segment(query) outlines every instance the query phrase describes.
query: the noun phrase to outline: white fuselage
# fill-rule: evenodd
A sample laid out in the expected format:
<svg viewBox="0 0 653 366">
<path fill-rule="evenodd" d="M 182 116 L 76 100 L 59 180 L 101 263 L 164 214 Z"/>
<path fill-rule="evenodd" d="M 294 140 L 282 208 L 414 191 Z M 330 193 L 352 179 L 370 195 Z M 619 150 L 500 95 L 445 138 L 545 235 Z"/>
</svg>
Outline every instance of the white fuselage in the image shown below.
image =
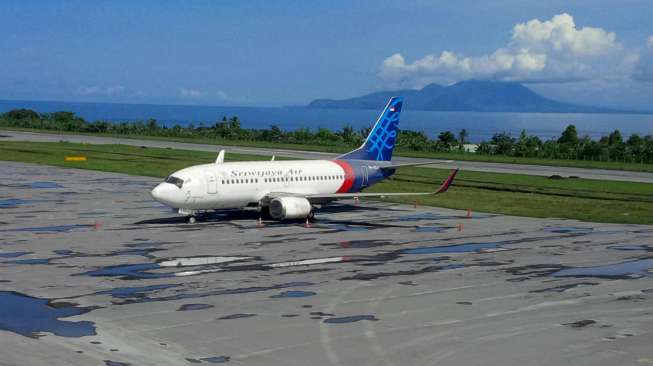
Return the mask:
<svg viewBox="0 0 653 366">
<path fill-rule="evenodd" d="M 165 182 L 158 185 L 152 192 L 152 196 L 158 201 L 175 208 L 186 210 L 203 210 L 245 207 L 249 205 L 259 205 L 261 200 L 269 194 L 277 192 L 297 195 L 326 194 L 336 193 L 342 186 L 346 178 L 346 172 L 338 163 L 328 160 L 298 160 L 296 161 L 255 161 L 206 164 L 189 167 L 176 172 L 169 176 L 182 181 L 171 180 L 177 184 Z"/>
</svg>

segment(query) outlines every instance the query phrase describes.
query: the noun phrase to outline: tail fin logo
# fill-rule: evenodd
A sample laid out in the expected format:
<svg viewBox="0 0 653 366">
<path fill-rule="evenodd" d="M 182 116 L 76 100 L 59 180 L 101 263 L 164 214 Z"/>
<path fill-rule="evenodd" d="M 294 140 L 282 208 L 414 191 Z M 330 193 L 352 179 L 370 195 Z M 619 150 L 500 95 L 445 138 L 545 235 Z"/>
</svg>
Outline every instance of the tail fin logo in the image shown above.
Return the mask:
<svg viewBox="0 0 653 366">
<path fill-rule="evenodd" d="M 348 153 L 340 156 L 339 159 L 352 159 L 365 160 L 390 161 L 398 134 L 398 129 L 400 114 L 403 102 L 401 97 L 392 97 L 388 103 L 380 116 L 372 128 L 364 143 L 359 148 Z"/>
<path fill-rule="evenodd" d="M 391 113 L 384 114 L 383 118 L 375 127 L 369 136 L 366 145 L 368 148 L 367 150 L 375 156 L 374 160 L 381 160 L 379 161 L 391 160 L 392 151 L 396 140 L 399 121 L 399 113 L 395 113 L 401 105 L 399 101 L 398 106 L 392 106 L 387 110 Z"/>
</svg>

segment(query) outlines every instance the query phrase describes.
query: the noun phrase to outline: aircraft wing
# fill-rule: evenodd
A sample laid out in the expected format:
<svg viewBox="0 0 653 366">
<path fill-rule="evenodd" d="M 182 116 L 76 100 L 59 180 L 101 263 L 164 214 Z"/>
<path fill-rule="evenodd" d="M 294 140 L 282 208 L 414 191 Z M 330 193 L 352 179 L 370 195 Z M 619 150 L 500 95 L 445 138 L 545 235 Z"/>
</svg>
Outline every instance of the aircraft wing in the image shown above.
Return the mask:
<svg viewBox="0 0 653 366">
<path fill-rule="evenodd" d="M 397 164 L 387 165 L 379 167 L 379 169 L 383 170 L 387 170 L 405 167 L 419 166 L 437 164 L 443 164 L 452 163 L 455 161 L 451 160 L 440 160 L 438 161 L 421 162 L 415 163 L 407 163 Z"/>
<path fill-rule="evenodd" d="M 286 192 L 268 192 L 261 201 L 268 202 L 276 198 L 285 197 L 302 197 L 307 199 L 313 203 L 327 201 L 352 198 L 369 197 L 411 196 L 432 195 L 446 192 L 452 184 L 459 169 L 454 169 L 437 190 L 430 192 L 378 192 L 370 193 L 366 192 L 350 193 L 317 194 L 305 194 Z"/>
<path fill-rule="evenodd" d="M 455 169 L 436 191 L 430 192 L 405 192 L 385 193 L 381 192 L 367 193 L 368 192 L 351 193 L 316 194 L 303 196 L 309 200 L 334 200 L 361 197 L 379 197 L 402 196 L 408 196 L 431 195 L 442 193 L 446 192 L 452 184 L 459 169 Z"/>
</svg>

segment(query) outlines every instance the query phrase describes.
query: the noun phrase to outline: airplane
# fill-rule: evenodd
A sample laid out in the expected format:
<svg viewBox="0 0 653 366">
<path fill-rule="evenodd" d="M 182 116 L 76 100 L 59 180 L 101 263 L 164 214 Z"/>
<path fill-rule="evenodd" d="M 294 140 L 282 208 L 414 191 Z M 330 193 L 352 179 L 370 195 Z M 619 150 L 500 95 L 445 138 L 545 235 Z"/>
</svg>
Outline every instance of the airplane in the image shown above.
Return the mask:
<svg viewBox="0 0 653 366">
<path fill-rule="evenodd" d="M 298 160 L 274 161 L 274 155 L 270 161 L 224 162 L 225 151 L 221 150 L 214 163 L 193 166 L 174 172 L 151 191 L 151 196 L 157 201 L 178 210 L 179 214 L 186 215 L 188 223 L 195 223 L 199 214 L 222 209 L 253 207 L 276 220 L 313 218 L 317 205 L 326 204 L 335 200 L 368 197 L 408 196 L 431 195 L 446 192 L 453 182 L 458 170 L 454 170 L 438 189 L 432 192 L 367 193 L 363 190 L 393 175 L 397 168 L 438 163 L 432 162 L 393 164 L 391 158 L 398 132 L 399 118 L 403 103 L 402 97 L 392 97 L 389 101 L 361 146 L 332 160 Z"/>
</svg>

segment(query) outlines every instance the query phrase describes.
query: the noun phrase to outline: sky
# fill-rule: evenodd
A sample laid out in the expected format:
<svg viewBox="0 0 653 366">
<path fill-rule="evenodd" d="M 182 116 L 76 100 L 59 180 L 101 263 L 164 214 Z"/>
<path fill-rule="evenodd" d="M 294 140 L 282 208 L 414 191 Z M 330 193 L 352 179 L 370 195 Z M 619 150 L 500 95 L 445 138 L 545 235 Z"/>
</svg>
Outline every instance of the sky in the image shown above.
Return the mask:
<svg viewBox="0 0 653 366">
<path fill-rule="evenodd" d="M 42 1 L 3 0 L 0 4 L 0 99 L 218 105 L 269 106 L 303 105 L 317 98 L 346 98 L 380 90 L 422 87 L 433 82 L 446 85 L 469 79 L 525 82 L 530 88 L 552 99 L 591 105 L 653 110 L 653 25 L 650 0 L 507 0 L 295 1 L 175 1 L 155 0 L 123 1 Z"/>
</svg>

